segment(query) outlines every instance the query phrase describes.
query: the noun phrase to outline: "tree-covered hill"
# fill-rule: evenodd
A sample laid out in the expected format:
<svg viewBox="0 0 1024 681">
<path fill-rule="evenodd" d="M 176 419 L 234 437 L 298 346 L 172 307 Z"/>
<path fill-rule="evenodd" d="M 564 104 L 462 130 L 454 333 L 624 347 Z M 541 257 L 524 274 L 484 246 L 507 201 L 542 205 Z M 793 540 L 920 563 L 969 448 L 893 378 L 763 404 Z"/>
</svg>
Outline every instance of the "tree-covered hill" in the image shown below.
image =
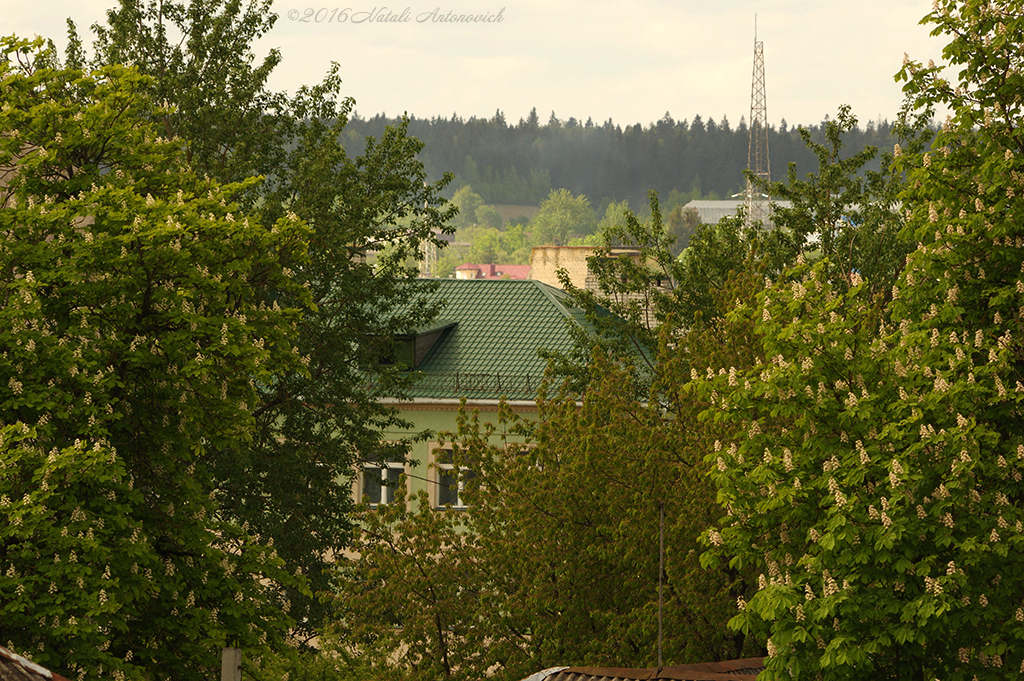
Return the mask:
<svg viewBox="0 0 1024 681">
<path fill-rule="evenodd" d="M 636 209 L 645 205 L 647 192 L 654 188 L 665 198 L 673 191 L 691 195 L 725 197 L 743 188 L 742 171 L 746 168 L 749 131 L 743 118 L 734 129 L 726 117 L 675 121 L 668 113 L 656 123 L 621 126 L 610 120 L 603 123 L 558 120 L 553 111 L 544 125 L 533 108 L 528 117 L 510 125 L 500 110 L 490 119 L 458 117 L 425 119 L 410 117 L 409 132 L 425 143 L 422 159 L 432 177 L 451 170 L 458 178 L 449 188 L 450 193 L 468 183 L 490 204 L 538 204 L 556 187 L 587 196 L 596 208 L 613 201 L 628 200 Z M 790 162 L 796 162 L 800 176 L 815 169 L 815 160 L 793 127 L 784 121 L 768 130 L 773 177 L 782 178 Z M 894 141 L 889 120 L 878 120 L 850 132 L 847 149 L 858 150 L 870 145 L 891 150 Z M 378 135 L 397 120 L 381 113 L 369 119 L 354 116 L 346 128 L 346 146 L 357 152 L 365 136 Z M 817 139 L 822 137 L 823 123 L 805 125 Z M 867 169 L 877 169 L 878 160 Z"/>
</svg>

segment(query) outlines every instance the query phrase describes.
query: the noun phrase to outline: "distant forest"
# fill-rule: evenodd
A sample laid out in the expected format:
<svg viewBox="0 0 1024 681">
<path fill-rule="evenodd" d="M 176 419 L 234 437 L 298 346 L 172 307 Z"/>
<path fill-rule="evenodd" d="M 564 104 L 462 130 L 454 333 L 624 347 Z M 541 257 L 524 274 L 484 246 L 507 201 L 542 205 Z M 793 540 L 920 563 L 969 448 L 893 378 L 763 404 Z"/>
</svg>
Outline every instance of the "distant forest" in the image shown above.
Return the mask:
<svg viewBox="0 0 1024 681">
<path fill-rule="evenodd" d="M 500 110 L 492 119 L 450 117 L 427 119 L 410 117 L 409 132 L 426 144 L 420 156 L 433 180 L 450 170 L 457 178 L 449 188 L 449 196 L 468 183 L 489 204 L 537 205 L 554 189 L 565 188 L 577 195 L 584 194 L 599 214 L 609 202 L 627 200 L 634 209 L 644 209 L 648 190 L 656 189 L 664 201 L 670 194 L 720 199 L 742 190 L 747 158 L 749 132 L 744 118 L 734 129 L 726 117 L 675 121 L 667 112 L 661 120 L 648 125 L 617 125 L 610 119 L 601 124 L 571 118 L 562 122 L 552 113 L 546 124 L 541 124 L 535 108 L 527 118 L 510 125 Z M 817 168 L 813 156 L 805 147 L 795 128 L 782 121 L 779 127 L 771 126 L 768 133 L 772 179 L 784 179 L 789 162 L 795 162 L 801 177 Z M 889 121 L 870 121 L 846 135 L 846 151 L 852 154 L 869 145 L 890 150 L 894 142 Z M 366 135 L 379 136 L 385 127 L 398 120 L 379 115 L 369 118 L 352 117 L 347 127 L 345 143 L 351 154 L 361 152 Z M 820 138 L 822 124 L 803 125 Z M 878 158 L 868 169 L 878 169 Z"/>
</svg>

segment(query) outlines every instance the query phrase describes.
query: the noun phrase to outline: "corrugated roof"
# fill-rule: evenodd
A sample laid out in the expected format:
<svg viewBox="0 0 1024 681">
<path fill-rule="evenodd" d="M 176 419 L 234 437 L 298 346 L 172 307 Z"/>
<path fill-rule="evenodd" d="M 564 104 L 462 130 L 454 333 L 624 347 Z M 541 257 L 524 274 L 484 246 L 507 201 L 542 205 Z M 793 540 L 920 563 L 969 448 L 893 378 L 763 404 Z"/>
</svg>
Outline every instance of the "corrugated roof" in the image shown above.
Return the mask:
<svg viewBox="0 0 1024 681">
<path fill-rule="evenodd" d="M 0 681 L 68 681 L 65 677 L 55 674 L 23 657 L 0 646 Z"/>
<path fill-rule="evenodd" d="M 631 669 L 588 667 L 580 667 L 556 668 L 542 672 L 543 676 L 534 675 L 538 681 L 706 681 L 753 681 L 760 672 L 764 671 L 764 658 L 758 657 L 708 663 L 666 666 L 659 669 Z"/>
<path fill-rule="evenodd" d="M 440 337 L 417 368 L 424 374 L 410 393 L 412 397 L 497 399 L 504 396 L 510 399 L 532 399 L 548 365 L 537 352 L 541 349 L 567 353 L 574 345 L 566 323 L 586 325 L 584 314 L 565 305 L 566 293 L 535 280 L 442 280 L 435 295 L 447 302 L 442 314 L 445 320 L 457 322 Z"/>
</svg>

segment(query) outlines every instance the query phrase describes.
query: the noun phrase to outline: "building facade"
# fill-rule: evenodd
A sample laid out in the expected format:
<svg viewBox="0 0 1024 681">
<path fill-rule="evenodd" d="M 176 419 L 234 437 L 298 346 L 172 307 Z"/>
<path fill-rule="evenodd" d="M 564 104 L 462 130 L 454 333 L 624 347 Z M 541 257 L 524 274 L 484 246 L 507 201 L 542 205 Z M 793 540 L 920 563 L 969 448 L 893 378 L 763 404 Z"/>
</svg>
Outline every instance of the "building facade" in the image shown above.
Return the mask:
<svg viewBox="0 0 1024 681">
<path fill-rule="evenodd" d="M 455 433 L 458 428 L 458 414 L 464 400 L 466 410 L 477 411 L 482 422 L 496 423 L 501 402 L 528 418 L 536 415 L 535 397 L 544 379 L 548 363 L 542 352 L 569 353 L 574 349 L 573 329 L 587 326 L 583 313 L 568 306 L 565 292 L 536 280 L 453 280 L 440 280 L 436 296 L 447 303 L 437 322 L 398 339 L 399 347 L 395 360 L 417 372 L 417 380 L 407 400 L 388 400 L 412 426 L 407 429 L 386 432 L 388 440 L 399 441 L 424 432 L 431 433 L 426 438 L 412 443 L 406 461 L 364 462 L 353 483 L 353 496 L 370 504 L 391 503 L 424 490 L 432 507 L 464 508 L 460 490 L 470 472 L 458 475 L 444 455 L 444 433 Z"/>
</svg>

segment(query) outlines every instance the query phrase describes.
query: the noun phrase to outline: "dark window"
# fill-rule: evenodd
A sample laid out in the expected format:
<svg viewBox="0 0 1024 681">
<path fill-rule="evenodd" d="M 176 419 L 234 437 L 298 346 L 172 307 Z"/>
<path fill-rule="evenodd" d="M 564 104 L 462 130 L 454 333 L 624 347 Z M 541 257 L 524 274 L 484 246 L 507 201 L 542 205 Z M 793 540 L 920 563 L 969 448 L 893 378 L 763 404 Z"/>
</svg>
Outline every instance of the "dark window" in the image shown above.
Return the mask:
<svg viewBox="0 0 1024 681">
<path fill-rule="evenodd" d="M 400 477 L 404 471 L 404 465 L 400 463 L 389 463 L 384 465 L 372 464 L 365 464 L 363 471 L 363 496 L 369 504 L 374 505 L 383 503 L 388 504 L 394 503 Z"/>
<path fill-rule="evenodd" d="M 463 497 L 463 493 L 466 483 L 473 479 L 477 476 L 473 471 L 466 469 L 458 470 L 449 465 L 442 465 L 439 471 L 438 480 L 439 487 L 438 492 L 438 507 L 442 508 L 448 506 L 455 508 L 465 508 L 466 504 Z"/>
</svg>

